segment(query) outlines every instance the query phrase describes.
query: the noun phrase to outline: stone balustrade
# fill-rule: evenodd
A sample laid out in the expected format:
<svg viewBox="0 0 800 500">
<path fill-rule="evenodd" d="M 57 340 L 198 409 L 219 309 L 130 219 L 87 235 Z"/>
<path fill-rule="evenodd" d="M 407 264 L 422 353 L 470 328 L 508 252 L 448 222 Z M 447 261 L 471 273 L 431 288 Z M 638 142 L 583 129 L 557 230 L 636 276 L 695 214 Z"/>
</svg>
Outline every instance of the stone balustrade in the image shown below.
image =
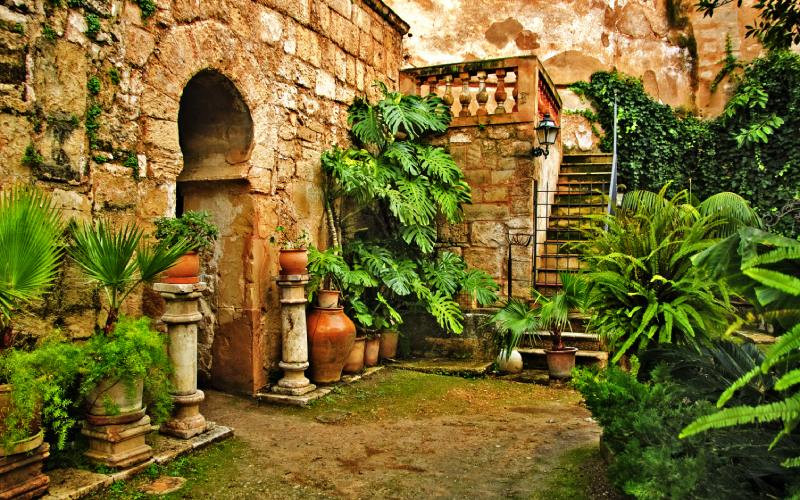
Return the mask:
<svg viewBox="0 0 800 500">
<path fill-rule="evenodd" d="M 545 113 L 549 113 L 558 123 L 561 105 L 560 99 L 553 83 L 535 56 L 520 57 L 486 60 L 408 69 L 401 71 L 401 91 L 423 96 L 433 93 L 441 97 L 450 108 L 453 115 L 452 127 L 529 122 L 537 122 Z"/>
</svg>

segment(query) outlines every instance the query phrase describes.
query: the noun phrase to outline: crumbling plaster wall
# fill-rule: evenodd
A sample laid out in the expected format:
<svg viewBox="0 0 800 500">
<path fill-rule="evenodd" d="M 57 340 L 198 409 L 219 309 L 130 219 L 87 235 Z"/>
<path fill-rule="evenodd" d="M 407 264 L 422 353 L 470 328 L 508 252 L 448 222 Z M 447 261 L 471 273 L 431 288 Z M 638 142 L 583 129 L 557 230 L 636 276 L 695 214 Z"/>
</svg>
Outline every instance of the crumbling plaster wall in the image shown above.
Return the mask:
<svg viewBox="0 0 800 500">
<path fill-rule="evenodd" d="M 725 101 L 726 87 L 724 83 L 716 93 L 711 93 L 710 85 L 721 67 L 720 62 L 724 58 L 726 34 L 730 36 L 735 53 L 745 60 L 755 57 L 762 50 L 758 43 L 744 37 L 747 25 L 752 23 L 755 12 L 752 8 L 737 9 L 734 2 L 719 9 L 712 18 L 705 18 L 694 10 L 694 0 L 669 0 L 682 5 L 687 19 L 684 27 L 671 27 L 667 14 L 668 0 L 387 0 L 389 4 L 411 25 L 411 37 L 405 41 L 404 54 L 407 66 L 422 66 L 460 61 L 529 54 L 537 54 L 556 84 L 562 88 L 578 80 L 585 80 L 595 71 L 616 68 L 622 72 L 641 77 L 648 92 L 668 104 L 696 110 L 705 115 L 717 115 Z M 692 39 L 697 42 L 697 56 L 692 56 Z M 752 5 L 755 0 L 745 0 L 745 5 Z"/>
<path fill-rule="evenodd" d="M 104 217 L 116 224 L 132 221 L 150 229 L 155 217 L 175 214 L 177 180 L 182 180 L 183 162 L 178 126 L 179 100 L 188 81 L 201 70 L 211 69 L 228 78 L 241 94 L 253 120 L 253 147 L 244 160 L 192 174 L 190 189 L 198 195 L 188 198 L 186 209 L 209 209 L 223 233 L 210 272 L 215 273 L 215 296 L 208 299 L 217 324 L 205 324 L 204 340 L 215 329 L 213 349 L 203 345 L 201 357 L 214 352 L 219 377 L 214 385 L 249 393 L 261 388 L 280 358 L 279 305 L 274 276 L 277 270 L 277 248 L 267 242 L 278 223 L 293 231 L 306 228 L 314 241 L 324 241 L 319 156 L 328 146 L 347 143 L 346 108 L 356 95 L 368 94 L 372 80 L 380 79 L 396 87 L 401 56 L 401 38 L 406 27 L 378 0 L 158 0 L 154 15 L 143 22 L 137 3 L 119 0 L 84 0 L 78 9 L 47 0 L 5 0 L 0 7 L 0 186 L 29 182 L 50 191 L 66 216 L 86 221 Z M 21 320 L 19 328 L 37 336 L 57 327 L 76 340 L 92 335 L 101 299 L 74 269 L 66 265 L 58 285 L 39 312 L 43 319 L 32 315 Z M 126 304 L 128 312 L 158 312 L 157 300 L 144 291 Z M 96 95 L 89 90 L 97 79 L 102 86 Z M 201 358 L 201 367 L 211 362 Z"/>
</svg>

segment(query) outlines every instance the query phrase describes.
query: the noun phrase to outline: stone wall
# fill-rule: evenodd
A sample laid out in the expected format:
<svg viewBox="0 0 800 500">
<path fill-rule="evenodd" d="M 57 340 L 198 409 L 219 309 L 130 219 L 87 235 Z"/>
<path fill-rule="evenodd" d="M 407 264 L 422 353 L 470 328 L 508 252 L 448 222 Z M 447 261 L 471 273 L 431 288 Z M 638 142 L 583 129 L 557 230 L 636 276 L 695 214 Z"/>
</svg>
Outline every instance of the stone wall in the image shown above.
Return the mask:
<svg viewBox="0 0 800 500">
<path fill-rule="evenodd" d="M 346 107 L 356 95 L 366 94 L 376 78 L 396 88 L 401 56 L 401 39 L 408 27 L 378 0 L 280 0 L 158 1 L 154 14 L 144 21 L 137 3 L 118 0 L 84 0 L 78 9 L 50 0 L 4 0 L 0 14 L 0 184 L 31 183 L 50 191 L 67 216 L 83 221 L 104 217 L 116 224 L 133 221 L 149 229 L 154 218 L 185 209 L 208 209 L 222 234 L 206 269 L 213 291 L 205 304 L 210 314 L 201 337 L 201 362 L 216 387 L 250 393 L 263 386 L 280 357 L 279 307 L 276 287 L 277 249 L 267 242 L 278 223 L 292 231 L 307 230 L 317 243 L 326 239 L 322 216 L 319 155 L 327 146 L 347 143 Z M 58 286 L 40 311 L 45 319 L 22 318 L 19 328 L 36 335 L 57 327 L 77 339 L 90 335 L 97 318 L 101 299 L 74 269 L 66 266 Z M 195 108 L 179 128 L 183 91 L 196 74 L 204 70 L 214 75 L 193 100 Z M 144 291 L 127 304 L 128 311 L 158 311 Z M 214 103 L 237 107 L 236 113 L 218 113 Z M 203 118 L 224 125 L 193 128 Z M 192 169 L 184 169 L 185 151 L 190 151 Z M 220 133 L 232 146 L 218 143 Z"/>
<path fill-rule="evenodd" d="M 710 19 L 694 10 L 694 0 L 486 0 L 478 2 L 463 0 L 386 0 L 412 26 L 411 35 L 405 45 L 405 62 L 411 66 L 424 66 L 458 61 L 529 54 L 537 54 L 558 86 L 565 86 L 575 81 L 587 79 L 593 71 L 615 69 L 641 77 L 648 92 L 668 104 L 694 109 L 706 115 L 717 115 L 726 99 L 726 83 L 715 93 L 711 93 L 710 85 L 721 67 L 720 62 L 724 58 L 726 34 L 730 36 L 736 54 L 748 61 L 760 53 L 761 46 L 751 39 L 745 39 L 745 26 L 752 23 L 755 12 L 752 8 L 736 9 L 736 1 L 719 9 Z M 676 15 L 668 15 L 668 9 L 675 9 Z M 745 0 L 745 5 L 752 5 L 755 0 Z"/>
</svg>

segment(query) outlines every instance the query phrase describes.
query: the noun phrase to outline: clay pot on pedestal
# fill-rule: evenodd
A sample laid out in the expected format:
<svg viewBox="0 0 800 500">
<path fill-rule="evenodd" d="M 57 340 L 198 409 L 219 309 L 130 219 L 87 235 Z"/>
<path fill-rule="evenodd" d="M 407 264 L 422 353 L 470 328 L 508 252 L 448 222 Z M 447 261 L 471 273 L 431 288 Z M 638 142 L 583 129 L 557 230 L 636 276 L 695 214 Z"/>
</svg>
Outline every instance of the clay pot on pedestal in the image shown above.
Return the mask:
<svg viewBox="0 0 800 500">
<path fill-rule="evenodd" d="M 574 347 L 564 347 L 563 349 L 557 350 L 545 350 L 550 378 L 563 380 L 571 378 L 571 373 L 575 365 L 575 359 L 578 349 Z"/>
<path fill-rule="evenodd" d="M 280 249 L 279 253 L 280 275 L 303 275 L 307 274 L 308 255 L 306 249 L 302 248 L 303 249 Z"/>
<path fill-rule="evenodd" d="M 366 339 L 365 352 L 365 366 L 369 367 L 376 366 L 379 361 L 380 346 L 381 338 L 381 334 L 375 334 L 373 335 L 368 335 Z"/>
<path fill-rule="evenodd" d="M 199 282 L 200 266 L 199 256 L 197 252 L 188 252 L 179 258 L 175 264 L 164 272 L 163 282 L 173 284 L 193 284 Z"/>
<path fill-rule="evenodd" d="M 380 338 L 380 345 L 379 349 L 380 359 L 395 359 L 397 355 L 397 351 L 399 338 L 399 332 L 392 330 L 382 330 Z"/>
<path fill-rule="evenodd" d="M 343 372 L 349 374 L 356 374 L 361 372 L 364 368 L 365 344 L 365 337 L 356 337 L 352 348 L 346 360 L 343 368 Z"/>
<path fill-rule="evenodd" d="M 513 349 L 508 357 L 505 351 L 501 351 L 496 358 L 496 362 L 497 368 L 500 372 L 505 373 L 514 374 L 522 372 L 523 368 L 523 360 L 519 350 Z"/>
<path fill-rule="evenodd" d="M 42 473 L 43 462 L 49 455 L 49 445 L 44 442 L 44 433 L 37 425 L 32 435 L 20 440 L 11 443 L 9 447 L 0 446 L 0 498 L 36 498 L 43 495 L 47 490 L 50 481 L 48 476 Z M 0 384 L 0 434 L 6 433 L 5 419 L 11 409 L 12 384 Z"/>
<path fill-rule="evenodd" d="M 336 290 L 329 290 L 321 289 L 317 291 L 317 306 L 323 308 L 333 308 L 338 307 L 339 301 L 340 291 Z"/>
<path fill-rule="evenodd" d="M 324 384 L 338 382 L 341 377 L 342 370 L 355 341 L 356 329 L 354 323 L 346 316 L 342 307 L 328 308 L 313 307 L 307 319 L 311 379 L 316 383 Z"/>
<path fill-rule="evenodd" d="M 87 396 L 87 410 L 89 415 L 102 417 L 116 415 L 121 415 L 134 413 L 142 410 L 143 386 L 143 380 L 140 379 L 133 382 L 133 392 L 129 391 L 129 386 L 122 381 L 114 379 L 103 379 Z M 111 407 L 107 407 L 106 402 L 111 402 Z"/>
</svg>

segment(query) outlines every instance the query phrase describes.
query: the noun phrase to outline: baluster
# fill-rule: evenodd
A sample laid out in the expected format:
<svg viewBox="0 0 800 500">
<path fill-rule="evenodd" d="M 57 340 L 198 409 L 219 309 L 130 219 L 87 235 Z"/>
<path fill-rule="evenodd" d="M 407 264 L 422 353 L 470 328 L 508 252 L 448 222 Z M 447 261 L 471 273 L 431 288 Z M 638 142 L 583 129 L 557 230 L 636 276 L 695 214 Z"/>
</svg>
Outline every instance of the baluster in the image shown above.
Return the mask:
<svg viewBox="0 0 800 500">
<path fill-rule="evenodd" d="M 495 93 L 495 101 L 497 105 L 494 111 L 494 114 L 506 114 L 505 106 L 505 102 L 507 98 L 507 94 L 505 88 L 505 79 L 506 71 L 503 69 L 499 69 L 495 71 L 497 78 L 497 85 Z"/>
<path fill-rule="evenodd" d="M 444 103 L 452 113 L 453 110 L 454 98 L 452 91 L 452 87 L 453 75 L 447 75 L 444 77 L 445 85 L 445 91 L 442 99 Z"/>
<path fill-rule="evenodd" d="M 427 82 L 429 90 L 428 94 L 439 95 L 437 94 L 438 88 L 438 77 L 434 76 L 430 76 L 429 78 L 428 76 Z"/>
<path fill-rule="evenodd" d="M 469 107 L 472 100 L 470 89 L 470 77 L 469 73 L 460 73 L 459 76 L 461 80 L 462 84 L 462 88 L 461 92 L 459 96 L 459 101 L 461 105 L 461 109 L 458 117 L 466 117 L 470 116 L 470 112 Z"/>
<path fill-rule="evenodd" d="M 512 96 L 514 101 L 513 104 L 512 112 L 519 112 L 519 86 L 520 76 L 516 67 L 514 72 L 515 78 L 513 84 Z"/>
<path fill-rule="evenodd" d="M 488 114 L 488 111 L 486 107 L 489 97 L 488 92 L 486 88 L 486 81 L 487 73 L 484 71 L 479 71 L 477 74 L 477 78 L 479 83 L 479 87 L 478 91 L 476 95 L 476 99 L 478 106 L 476 113 L 477 116 L 483 116 Z"/>
</svg>

